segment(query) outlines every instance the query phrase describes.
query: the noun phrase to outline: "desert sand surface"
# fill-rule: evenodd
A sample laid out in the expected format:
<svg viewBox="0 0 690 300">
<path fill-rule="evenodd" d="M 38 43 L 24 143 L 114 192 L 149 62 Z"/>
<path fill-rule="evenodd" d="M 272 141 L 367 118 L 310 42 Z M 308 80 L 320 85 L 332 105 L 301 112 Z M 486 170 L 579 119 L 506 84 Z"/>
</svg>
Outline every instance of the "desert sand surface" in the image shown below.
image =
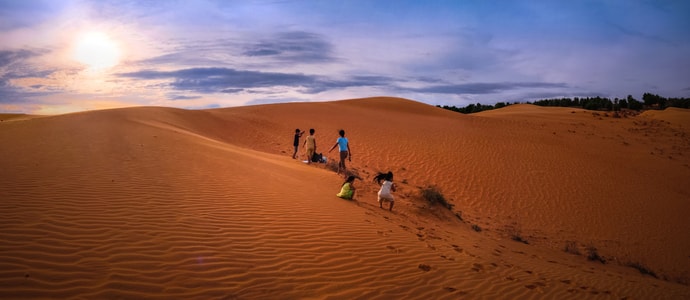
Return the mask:
<svg viewBox="0 0 690 300">
<path fill-rule="evenodd" d="M 616 118 L 609 114 L 572 108 L 554 108 L 520 104 L 468 116 L 406 99 L 381 97 L 313 103 L 288 103 L 205 110 L 186 110 L 158 107 L 137 107 L 38 117 L 1 115 L 0 134 L 0 299 L 588 299 L 690 299 L 690 219 L 690 124 L 690 110 L 669 109 Z M 355 202 L 335 197 L 344 179 L 325 164 L 309 165 L 291 158 L 294 129 L 316 129 L 317 150 L 333 161 L 337 151 L 327 153 L 343 128 L 351 144 L 352 160 L 347 167 L 358 176 Z M 378 207 L 373 174 L 390 170 L 396 175 L 396 203 L 392 212 Z M 453 205 L 452 210 L 428 203 L 419 196 L 421 188 L 433 186 Z"/>
</svg>

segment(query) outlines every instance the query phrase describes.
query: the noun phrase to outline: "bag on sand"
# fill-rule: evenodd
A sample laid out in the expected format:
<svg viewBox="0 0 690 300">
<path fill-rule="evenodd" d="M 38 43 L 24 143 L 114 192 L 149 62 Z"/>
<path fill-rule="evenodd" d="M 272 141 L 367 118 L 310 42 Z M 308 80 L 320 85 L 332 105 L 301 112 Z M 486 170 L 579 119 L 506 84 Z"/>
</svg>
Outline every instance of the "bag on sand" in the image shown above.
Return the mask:
<svg viewBox="0 0 690 300">
<path fill-rule="evenodd" d="M 312 157 L 311 161 L 314 162 L 322 162 L 323 158 L 323 157 L 322 153 L 314 153 L 314 155 Z"/>
</svg>

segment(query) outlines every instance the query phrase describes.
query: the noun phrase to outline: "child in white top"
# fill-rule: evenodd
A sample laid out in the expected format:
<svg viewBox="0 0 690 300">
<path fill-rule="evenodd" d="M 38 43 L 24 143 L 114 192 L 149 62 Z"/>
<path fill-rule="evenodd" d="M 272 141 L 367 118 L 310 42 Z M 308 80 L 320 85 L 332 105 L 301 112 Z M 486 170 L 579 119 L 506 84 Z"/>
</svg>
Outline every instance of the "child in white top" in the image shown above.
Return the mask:
<svg viewBox="0 0 690 300">
<path fill-rule="evenodd" d="M 393 178 L 393 174 L 389 171 L 388 173 L 380 173 L 374 177 L 374 181 L 375 181 L 382 186 L 378 192 L 378 201 L 381 209 L 383 206 L 383 201 L 389 201 L 389 211 L 392 211 L 394 204 L 394 198 L 391 192 L 395 192 L 396 188 L 395 184 L 392 182 Z M 383 181 L 383 183 L 380 182 Z"/>
</svg>

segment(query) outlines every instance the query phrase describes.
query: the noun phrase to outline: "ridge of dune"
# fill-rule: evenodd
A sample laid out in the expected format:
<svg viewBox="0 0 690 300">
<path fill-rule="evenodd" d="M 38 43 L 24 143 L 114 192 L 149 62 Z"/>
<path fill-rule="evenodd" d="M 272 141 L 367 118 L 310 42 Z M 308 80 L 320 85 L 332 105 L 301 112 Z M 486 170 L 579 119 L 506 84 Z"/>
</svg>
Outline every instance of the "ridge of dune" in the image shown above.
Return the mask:
<svg viewBox="0 0 690 300">
<path fill-rule="evenodd" d="M 651 119 L 662 120 L 672 124 L 674 124 L 682 126 L 686 129 L 690 128 L 690 112 L 688 109 L 684 109 L 672 107 L 661 110 L 663 111 L 651 110 L 646 111 L 641 114 L 642 117 L 646 117 Z"/>
<path fill-rule="evenodd" d="M 487 110 L 476 113 L 476 115 L 485 116 L 490 116 L 516 114 L 530 114 L 537 113 L 548 114 L 553 108 L 561 110 L 562 109 L 571 109 L 573 108 L 559 107 L 546 107 L 530 104 L 512 104 L 499 109 L 495 109 Z M 580 108 L 576 110 L 581 110 Z"/>
<path fill-rule="evenodd" d="M 21 114 L 6 114 L 0 113 L 0 122 L 4 122 L 19 121 L 42 117 L 42 116 L 35 115 Z"/>
<path fill-rule="evenodd" d="M 440 299 L 475 298 L 510 299 L 615 297 L 620 298 L 690 298 L 689 286 L 675 283 L 687 268 L 687 192 L 681 183 L 689 174 L 685 132 L 661 122 L 642 123 L 639 119 L 610 119 L 575 110 L 540 110 L 541 118 L 500 115 L 463 115 L 406 99 L 379 97 L 328 102 L 275 104 L 194 111 L 157 107 L 143 107 L 87 112 L 0 123 L 0 140 L 12 143 L 0 149 L 0 215 L 0 297 L 5 298 L 293 298 Z M 343 180 L 323 166 L 309 166 L 291 158 L 293 129 L 316 128 L 317 150 L 332 159 L 336 156 L 328 151 L 342 128 L 352 143 L 353 158 L 350 167 L 359 173 L 357 202 L 345 201 L 334 196 Z M 373 172 L 393 170 L 399 188 L 394 212 L 378 209 L 375 197 L 377 187 L 370 182 Z M 434 185 L 455 205 L 453 212 L 426 204 L 416 196 L 421 186 Z M 595 246 L 603 257 L 621 262 L 602 264 L 561 250 L 566 241 L 574 242 L 584 254 L 585 246 Z M 625 266 L 624 258 L 648 267 L 668 281 L 658 280 Z M 528 240 L 529 246 L 510 240 L 515 233 Z"/>
</svg>

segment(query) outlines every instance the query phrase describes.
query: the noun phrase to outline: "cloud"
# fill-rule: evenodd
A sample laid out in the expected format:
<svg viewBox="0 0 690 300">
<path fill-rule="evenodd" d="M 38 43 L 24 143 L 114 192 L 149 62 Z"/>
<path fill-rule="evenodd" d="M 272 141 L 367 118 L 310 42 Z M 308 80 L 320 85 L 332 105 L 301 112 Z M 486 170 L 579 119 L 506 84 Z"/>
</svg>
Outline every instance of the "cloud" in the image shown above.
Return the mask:
<svg viewBox="0 0 690 300">
<path fill-rule="evenodd" d="M 29 50 L 23 49 L 18 50 L 0 50 L 0 68 L 6 67 L 18 62 L 37 56 L 41 55 L 41 53 Z"/>
<path fill-rule="evenodd" d="M 205 40 L 165 40 L 160 42 L 164 48 L 170 49 L 165 53 L 134 62 L 134 65 L 143 66 L 150 66 L 173 65 L 177 67 L 190 66 L 200 67 L 209 66 L 225 66 L 232 62 L 232 57 L 240 53 L 243 43 L 229 39 L 214 39 L 209 41 Z"/>
<path fill-rule="evenodd" d="M 679 44 L 660 35 L 655 35 L 649 34 L 637 29 L 630 27 L 626 27 L 612 21 L 607 21 L 608 26 L 609 25 L 623 35 L 642 39 L 648 42 L 653 43 L 662 43 L 675 46 Z"/>
<path fill-rule="evenodd" d="M 576 92 L 562 91 L 545 91 L 543 92 L 528 92 L 521 95 L 520 98 L 515 100 L 526 101 L 548 99 L 562 98 L 565 97 L 570 98 L 581 97 L 579 98 L 588 97 L 609 97 L 611 96 L 600 92 L 580 91 Z"/>
<path fill-rule="evenodd" d="M 176 73 L 176 78 L 172 85 L 173 88 L 181 90 L 191 90 L 208 93 L 221 91 L 230 88 L 254 88 L 280 86 L 306 86 L 313 85 L 316 80 L 315 77 L 297 74 L 266 72 L 250 71 L 240 71 L 232 69 L 214 68 L 197 68 L 182 70 Z"/>
<path fill-rule="evenodd" d="M 343 80 L 331 80 L 324 78 L 317 81 L 306 90 L 304 92 L 308 94 L 314 94 L 333 89 L 342 89 L 352 87 L 382 86 L 388 86 L 396 81 L 393 78 L 384 76 L 375 76 L 359 75 Z"/>
<path fill-rule="evenodd" d="M 246 90 L 238 88 L 229 88 L 220 91 L 221 93 L 234 94 L 239 93 Z"/>
<path fill-rule="evenodd" d="M 22 102 L 20 99 L 28 98 L 30 96 L 38 96 L 52 94 L 41 90 L 43 85 L 34 84 L 29 86 L 31 89 L 22 88 L 11 83 L 13 79 L 32 78 L 44 78 L 50 76 L 55 70 L 44 70 L 38 71 L 29 66 L 26 66 L 24 62 L 38 56 L 44 54 L 39 51 L 35 51 L 24 49 L 18 50 L 0 50 L 0 103 L 15 103 Z"/>
<path fill-rule="evenodd" d="M 135 72 L 116 74 L 121 77 L 151 80 L 169 79 L 173 81 L 169 85 L 173 88 L 178 90 L 191 91 L 202 93 L 233 92 L 237 92 L 242 89 L 259 88 L 281 86 L 312 86 L 317 81 L 316 77 L 298 74 L 235 70 L 227 68 L 191 68 L 172 71 L 157 71 L 147 70 Z"/>
<path fill-rule="evenodd" d="M 18 28 L 28 27 L 36 23 L 44 21 L 51 18 L 57 12 L 62 11 L 62 1 L 41 0 L 21 1 L 4 0 L 0 2 L 0 30 L 10 30 Z"/>
<path fill-rule="evenodd" d="M 459 84 L 435 85 L 419 88 L 401 88 L 401 89 L 415 92 L 428 93 L 451 94 L 494 94 L 511 90 L 527 88 L 566 88 L 569 86 L 564 83 L 530 82 L 504 82 L 502 83 L 471 83 Z"/>
<path fill-rule="evenodd" d="M 265 104 L 282 103 L 301 102 L 305 102 L 308 100 L 297 98 L 259 98 L 247 102 L 245 105 L 258 105 Z"/>
<path fill-rule="evenodd" d="M 331 89 L 340 88 L 386 85 L 394 81 L 391 77 L 379 76 L 356 76 L 342 80 L 335 80 L 320 76 L 306 75 L 297 73 L 262 72 L 258 71 L 240 70 L 225 68 L 191 68 L 172 71 L 160 71 L 148 70 L 116 74 L 120 77 L 148 80 L 171 80 L 169 86 L 177 90 L 205 93 L 238 93 L 246 89 L 279 87 L 284 86 L 298 88 L 304 88 L 303 93 L 312 94 Z"/>
<path fill-rule="evenodd" d="M 305 63 L 315 63 L 332 62 L 337 60 L 333 56 L 333 45 L 318 34 L 304 31 L 292 31 L 290 32 L 281 32 L 274 35 L 270 38 L 257 43 L 247 45 L 245 50 L 242 55 L 253 57 L 262 57 L 284 62 Z"/>
<path fill-rule="evenodd" d="M 180 91 L 205 94 L 222 93 L 231 94 L 248 93 L 271 94 L 275 91 L 280 93 L 284 92 L 284 87 L 292 88 L 296 91 L 303 94 L 316 94 L 327 91 L 367 87 L 381 87 L 392 91 L 439 94 L 474 95 L 501 94 L 507 92 L 523 90 L 547 89 L 542 95 L 563 95 L 563 93 L 548 91 L 550 89 L 567 89 L 571 87 L 564 83 L 534 82 L 506 82 L 488 83 L 484 82 L 456 84 L 430 84 L 435 81 L 428 78 L 420 83 L 422 87 L 404 87 L 397 84 L 402 81 L 393 77 L 374 75 L 358 75 L 335 79 L 324 76 L 308 75 L 297 73 L 266 72 L 225 68 L 190 68 L 171 71 L 163 71 L 147 70 L 135 72 L 116 74 L 120 77 L 148 80 L 165 80 L 169 81 L 165 86 Z M 190 99 L 189 96 L 179 96 L 171 99 Z M 271 99 L 261 99 L 266 102 Z"/>
<path fill-rule="evenodd" d="M 258 39 L 254 36 L 218 37 L 210 39 L 191 40 L 187 39 L 164 41 L 165 47 L 169 48 L 169 52 L 138 61 L 137 64 L 154 67 L 164 65 L 203 67 L 264 68 L 271 68 L 287 64 L 291 67 L 298 65 L 310 65 L 324 63 L 330 63 L 339 61 L 334 55 L 334 46 L 321 35 L 315 33 L 303 31 L 283 31 L 271 35 L 266 38 Z"/>
<path fill-rule="evenodd" d="M 199 96 L 194 96 L 176 95 L 171 95 L 167 97 L 169 98 L 167 99 L 174 100 L 190 100 L 202 98 Z"/>
<path fill-rule="evenodd" d="M 36 89 L 40 91 L 31 91 L 17 87 L 13 85 L 6 79 L 0 77 L 0 104 L 9 104 L 28 103 L 30 99 L 36 99 L 36 97 L 54 94 L 54 92 L 49 92 L 41 91 L 38 86 L 32 86 L 33 89 Z"/>
</svg>

